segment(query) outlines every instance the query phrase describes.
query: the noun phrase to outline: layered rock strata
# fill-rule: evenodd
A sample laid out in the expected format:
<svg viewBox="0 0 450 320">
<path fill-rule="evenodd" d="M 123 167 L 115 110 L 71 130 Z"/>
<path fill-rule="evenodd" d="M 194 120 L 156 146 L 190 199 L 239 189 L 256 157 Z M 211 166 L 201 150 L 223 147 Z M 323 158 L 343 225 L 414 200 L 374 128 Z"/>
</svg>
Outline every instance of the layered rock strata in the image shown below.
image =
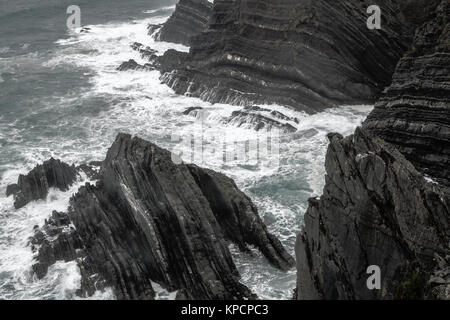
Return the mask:
<svg viewBox="0 0 450 320">
<path fill-rule="evenodd" d="M 414 29 L 436 1 L 406 1 L 384 0 L 377 3 L 381 8 L 383 20 L 382 30 L 369 30 L 366 23 L 368 16 L 366 10 L 373 2 L 366 0 L 360 1 L 352 0 L 339 2 L 327 0 L 313 1 L 276 0 L 272 1 L 250 0 L 216 0 L 208 30 L 192 38 L 190 53 L 181 65 L 164 68 L 161 79 L 178 93 L 199 97 L 207 101 L 245 105 L 268 103 L 278 103 L 311 113 L 316 112 L 328 107 L 343 104 L 373 102 L 383 88 L 389 85 L 396 65 L 411 41 Z"/>
<path fill-rule="evenodd" d="M 38 257 L 34 269 L 39 277 L 43 277 L 51 264 L 58 260 L 77 260 L 82 274 L 81 295 L 92 295 L 96 290 L 111 286 L 118 299 L 151 299 L 155 296 L 151 281 L 157 282 L 170 291 L 178 290 L 178 298 L 201 299 L 241 299 L 254 297 L 250 290 L 239 282 L 239 274 L 235 266 L 228 247 L 231 242 L 243 251 L 249 252 L 250 245 L 259 249 L 272 265 L 285 271 L 294 265 L 294 261 L 276 238 L 268 232 L 251 200 L 237 188 L 233 181 L 221 174 L 191 165 L 173 163 L 171 153 L 141 139 L 120 133 L 108 152 L 101 168 L 99 180 L 96 185 L 86 184 L 71 199 L 67 214 L 54 213 L 44 227 L 36 230 L 35 236 L 31 241 Z"/>
<path fill-rule="evenodd" d="M 352 136 L 345 138 L 336 134 L 329 135 L 330 144 L 326 157 L 326 182 L 322 196 L 317 199 L 311 199 L 305 216 L 304 227 L 297 240 L 296 247 L 298 278 L 296 295 L 298 299 L 450 299 L 450 191 L 448 187 L 449 115 L 450 102 L 449 95 L 450 84 L 448 75 L 450 35 L 448 20 L 450 5 L 444 0 L 427 22 L 417 30 L 413 47 L 399 62 L 391 86 L 387 89 L 366 121 Z M 369 266 L 379 266 L 381 288 L 371 290 L 367 284 Z"/>
<path fill-rule="evenodd" d="M 211 17 L 213 4 L 209 1 L 205 0 L 180 0 L 174 12 L 165 24 L 157 31 L 158 26 L 149 26 L 149 33 L 157 40 L 183 44 L 189 47 L 191 40 L 191 38 L 207 30 L 210 17 Z"/>
</svg>

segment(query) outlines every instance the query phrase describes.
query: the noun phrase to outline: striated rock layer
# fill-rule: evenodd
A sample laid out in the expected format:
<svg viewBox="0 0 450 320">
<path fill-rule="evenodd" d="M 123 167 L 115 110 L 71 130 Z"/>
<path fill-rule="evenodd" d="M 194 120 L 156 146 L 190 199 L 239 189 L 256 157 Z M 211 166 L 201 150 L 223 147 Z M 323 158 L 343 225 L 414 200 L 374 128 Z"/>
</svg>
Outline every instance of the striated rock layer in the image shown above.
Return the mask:
<svg viewBox="0 0 450 320">
<path fill-rule="evenodd" d="M 436 12 L 435 18 L 418 29 L 412 50 L 400 60 L 393 78 L 392 84 L 377 103 L 375 109 L 364 123 L 365 128 L 374 134 L 395 145 L 413 164 L 438 181 L 450 185 L 450 40 L 450 27 L 449 23 L 450 11 L 450 5 L 443 3 Z"/>
<path fill-rule="evenodd" d="M 162 80 L 174 89 L 177 93 L 200 97 L 206 101 L 247 105 L 262 103 L 279 103 L 312 113 L 337 104 L 373 102 L 382 89 L 390 84 L 392 74 L 398 61 L 410 43 L 416 24 L 422 20 L 426 13 L 437 1 L 412 0 L 408 1 L 385 0 L 376 2 L 381 7 L 383 20 L 382 30 L 368 30 L 366 23 L 368 16 L 366 10 L 373 2 L 352 0 L 338 2 L 329 0 L 215 0 L 209 29 L 192 39 L 190 52 L 182 64 L 163 69 Z"/>
<path fill-rule="evenodd" d="M 149 142 L 120 133 L 108 152 L 100 172 L 100 178 L 96 185 L 86 184 L 71 200 L 67 215 L 55 212 L 42 228 L 38 229 L 31 242 L 37 254 L 37 262 L 33 268 L 39 277 L 45 276 L 48 266 L 56 261 L 77 259 L 82 275 L 82 286 L 80 294 L 91 295 L 98 289 L 112 287 L 118 299 L 151 299 L 155 296 L 151 281 L 157 282 L 170 291 L 178 290 L 178 298 L 201 299 L 241 299 L 254 297 L 248 288 L 239 282 L 239 274 L 233 262 L 228 246 L 230 242 L 235 244 L 243 251 L 248 251 L 249 244 L 258 248 L 273 265 L 283 270 L 291 268 L 295 261 L 285 250 L 278 239 L 268 232 L 251 200 L 237 188 L 233 181 L 221 174 L 192 165 L 174 164 L 171 153 Z"/>
<path fill-rule="evenodd" d="M 51 158 L 50 160 L 46 161 L 41 165 L 37 166 L 26 175 L 20 175 L 17 184 L 8 185 L 6 192 L 6 196 L 14 195 L 14 205 L 16 209 L 23 207 L 31 201 L 42 199 L 46 199 L 50 188 L 56 188 L 62 191 L 66 191 L 75 181 L 78 175 L 77 170 L 75 166 L 71 166 L 58 160 Z"/>
<path fill-rule="evenodd" d="M 156 40 L 164 41 L 183 44 L 189 46 L 192 37 L 197 35 L 206 30 L 207 30 L 210 17 L 211 17 L 213 4 L 207 0 L 180 0 L 176 7 L 175 11 L 164 25 L 153 35 Z M 154 32 L 154 28 L 149 27 L 149 31 L 150 33 Z"/>
<path fill-rule="evenodd" d="M 450 190 L 445 182 L 449 179 L 448 163 L 449 141 L 449 84 L 448 78 L 450 31 L 448 22 L 449 3 L 443 0 L 429 21 L 417 30 L 413 48 L 399 63 L 391 85 L 385 92 L 373 112 L 368 118 L 361 129 L 357 129 L 354 135 L 344 138 L 335 134 L 329 136 L 331 142 L 326 157 L 326 183 L 322 196 L 318 199 L 311 199 L 305 216 L 304 227 L 297 240 L 296 247 L 298 281 L 296 294 L 299 299 L 450 299 Z M 367 268 L 372 265 L 380 266 L 381 290 L 369 290 Z M 433 175 L 435 182 L 427 174 Z"/>
<path fill-rule="evenodd" d="M 448 189 L 429 182 L 393 147 L 373 138 L 359 128 L 355 134 L 344 139 L 338 135 L 330 135 L 330 144 L 326 158 L 326 185 L 320 199 L 311 199 L 304 220 L 305 226 L 296 243 L 298 279 L 297 299 L 390 299 L 397 298 L 414 299 L 434 296 L 434 292 L 439 292 L 439 284 L 447 288 L 446 298 L 450 298 L 450 273 L 437 283 L 429 282 L 431 273 L 437 272 L 439 266 L 435 258 L 445 261 L 450 258 L 450 194 Z M 379 266 L 381 271 L 381 290 L 369 290 L 367 286 L 367 268 L 372 265 Z"/>
</svg>

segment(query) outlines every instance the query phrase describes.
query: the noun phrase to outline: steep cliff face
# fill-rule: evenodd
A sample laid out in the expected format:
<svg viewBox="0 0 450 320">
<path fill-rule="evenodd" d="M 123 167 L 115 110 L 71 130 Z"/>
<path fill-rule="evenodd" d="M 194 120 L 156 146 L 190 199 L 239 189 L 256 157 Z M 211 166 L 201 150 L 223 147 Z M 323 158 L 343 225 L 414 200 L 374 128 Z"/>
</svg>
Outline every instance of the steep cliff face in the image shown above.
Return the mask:
<svg viewBox="0 0 450 320">
<path fill-rule="evenodd" d="M 153 35 L 156 40 L 178 43 L 189 46 L 192 37 L 197 35 L 206 30 L 207 30 L 210 17 L 212 13 L 212 3 L 207 0 L 180 0 L 176 7 L 175 11 L 165 24 Z M 153 29 L 149 28 L 151 33 Z"/>
<path fill-rule="evenodd" d="M 335 134 L 330 134 L 330 144 L 326 158 L 326 184 L 322 196 L 318 199 L 312 199 L 305 215 L 304 227 L 297 240 L 296 249 L 298 276 L 297 299 L 450 299 L 450 189 L 443 182 L 448 181 L 449 128 L 448 123 L 450 102 L 448 93 L 449 87 L 449 4 L 444 0 L 429 21 L 417 30 L 413 48 L 399 63 L 391 85 L 385 92 L 374 110 L 361 129 L 357 129 L 354 135 L 344 138 Z M 369 290 L 367 268 L 372 265 L 379 266 L 381 271 L 381 290 Z M 435 181 L 429 178 L 427 173 L 436 177 Z"/>
<path fill-rule="evenodd" d="M 393 147 L 372 137 L 359 128 L 355 134 L 345 139 L 338 135 L 330 135 L 330 145 L 326 158 L 326 185 L 320 199 L 311 199 L 304 220 L 304 229 L 297 239 L 296 248 L 298 278 L 297 299 L 380 299 L 433 297 L 433 292 L 440 290 L 435 286 L 444 285 L 447 291 L 443 298 L 449 298 L 450 274 L 446 275 L 435 284 L 429 277 L 440 268 L 435 258 L 445 261 L 450 253 L 450 191 L 428 181 Z M 367 283 L 369 276 L 366 272 L 370 265 L 379 266 L 381 271 L 381 290 L 369 290 Z"/>
<path fill-rule="evenodd" d="M 438 181 L 450 185 L 450 109 L 449 105 L 450 89 L 450 27 L 449 23 L 450 11 L 450 6 L 443 3 L 436 12 L 434 20 L 427 23 L 418 29 L 412 50 L 400 60 L 393 78 L 392 84 L 377 103 L 375 109 L 364 123 L 365 128 L 374 134 L 395 145 L 413 164 Z"/>
<path fill-rule="evenodd" d="M 293 267 L 294 261 L 275 237 L 268 232 L 251 200 L 238 189 L 232 180 L 218 173 L 191 165 L 173 163 L 171 153 L 141 139 L 120 133 L 110 149 L 100 171 L 100 179 L 95 186 L 87 184 L 71 199 L 68 214 L 56 213 L 37 231 L 31 242 L 37 254 L 37 262 L 33 268 L 39 277 L 44 276 L 49 265 L 58 260 L 77 260 L 82 274 L 82 286 L 80 294 L 90 295 L 97 289 L 112 287 L 118 299 L 151 299 L 155 296 L 151 281 L 159 283 L 169 291 L 178 290 L 178 298 L 203 299 L 241 299 L 254 297 L 248 288 L 239 282 L 239 275 L 228 248 L 229 243 L 234 243 L 243 251 L 248 251 L 248 245 L 252 245 L 259 249 L 273 265 L 283 270 Z"/>
<path fill-rule="evenodd" d="M 382 30 L 369 30 L 366 24 L 368 7 L 373 2 L 351 0 L 338 2 L 329 0 L 278 0 L 272 1 L 250 0 L 215 0 L 209 29 L 192 39 L 190 52 L 184 64 L 164 73 L 161 79 L 178 93 L 201 97 L 206 101 L 249 105 L 255 103 L 279 103 L 310 112 L 314 112 L 338 104 L 374 101 L 378 93 L 389 84 L 396 64 L 410 42 L 414 26 L 427 9 L 427 5 L 421 6 L 421 15 L 415 4 L 424 4 L 424 0 L 406 1 L 382 0 L 377 3 L 381 8 L 383 16 Z M 438 1 L 427 1 L 430 6 Z"/>
</svg>

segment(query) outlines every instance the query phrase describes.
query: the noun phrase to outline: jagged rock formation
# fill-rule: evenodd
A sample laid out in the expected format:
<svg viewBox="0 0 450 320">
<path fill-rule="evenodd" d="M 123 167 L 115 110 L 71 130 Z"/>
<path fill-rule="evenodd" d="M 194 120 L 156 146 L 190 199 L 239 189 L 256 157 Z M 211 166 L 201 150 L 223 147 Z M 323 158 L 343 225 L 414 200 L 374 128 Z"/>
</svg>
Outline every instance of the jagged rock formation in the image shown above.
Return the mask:
<svg viewBox="0 0 450 320">
<path fill-rule="evenodd" d="M 311 199 L 305 216 L 304 227 L 297 240 L 296 247 L 298 279 L 296 296 L 301 299 L 450 299 L 450 189 L 443 182 L 448 181 L 448 156 L 449 136 L 448 132 L 449 100 L 448 62 L 450 31 L 447 20 L 449 15 L 449 4 L 444 0 L 427 23 L 418 29 L 412 50 L 399 62 L 393 81 L 361 129 L 357 129 L 354 135 L 344 138 L 336 134 L 329 135 L 330 143 L 326 158 L 326 184 L 322 196 L 318 199 Z M 365 282 L 369 276 L 366 272 L 369 265 L 378 265 L 381 270 L 381 290 L 369 290 Z M 434 175 L 436 181 L 431 180 L 426 174 Z"/>
<path fill-rule="evenodd" d="M 361 129 L 357 129 L 355 134 L 345 139 L 338 135 L 330 135 L 330 145 L 326 159 L 326 185 L 320 199 L 311 199 L 305 218 L 305 227 L 297 241 L 296 247 L 298 278 L 297 299 L 367 299 L 422 298 L 425 294 L 425 284 L 436 268 L 435 255 L 445 258 L 450 252 L 450 194 L 447 189 L 426 181 L 424 177 L 393 147 L 379 140 L 372 138 Z M 369 265 L 377 265 L 381 268 L 382 290 L 369 290 L 366 283 L 369 276 L 366 272 Z M 446 280 L 450 286 L 450 276 Z M 427 291 L 427 295 L 431 295 L 431 291 Z"/>
<path fill-rule="evenodd" d="M 231 116 L 224 121 L 227 123 L 240 127 L 244 126 L 252 128 L 257 131 L 277 129 L 285 133 L 292 133 L 297 131 L 297 128 L 292 124 L 299 123 L 299 119 L 289 117 L 280 112 L 256 106 L 248 106 L 240 110 L 232 112 Z"/>
<path fill-rule="evenodd" d="M 20 175 L 17 184 L 8 185 L 6 192 L 6 196 L 14 195 L 14 205 L 16 209 L 23 207 L 31 201 L 35 200 L 44 199 L 47 197 L 50 188 L 57 188 L 62 191 L 67 190 L 76 180 L 78 174 L 75 166 L 70 166 L 58 160 L 51 158 L 50 160 L 46 161 L 41 165 L 37 166 L 26 175 Z"/>
<path fill-rule="evenodd" d="M 121 64 L 117 69 L 119 71 L 124 71 L 133 70 L 137 70 L 135 71 L 141 70 L 146 71 L 144 70 L 150 71 L 154 69 L 152 64 L 149 64 L 141 65 L 134 60 L 135 59 L 131 59 L 128 61 L 126 61 Z"/>
<path fill-rule="evenodd" d="M 392 74 L 397 63 L 411 41 L 415 24 L 419 22 L 429 6 L 436 4 L 437 0 L 428 1 L 418 0 L 403 1 L 389 0 L 377 1 L 383 12 L 382 30 L 369 30 L 366 24 L 368 7 L 373 2 L 352 0 L 338 2 L 327 0 L 274 0 L 270 1 L 252 0 L 216 0 L 214 6 L 209 29 L 192 38 L 190 52 L 182 65 L 164 69 L 161 79 L 178 93 L 199 97 L 207 101 L 245 105 L 265 103 L 279 103 L 312 113 L 337 104 L 373 102 L 382 89 L 390 84 Z"/>
<path fill-rule="evenodd" d="M 204 31 L 207 30 L 210 17 L 211 17 L 213 4 L 207 0 L 180 0 L 176 7 L 175 11 L 164 25 L 156 32 L 157 26 L 149 26 L 149 33 L 153 35 L 156 40 L 164 41 L 183 44 L 189 46 L 192 37 L 199 34 Z"/>
<path fill-rule="evenodd" d="M 99 180 L 95 186 L 86 183 L 71 200 L 67 216 L 55 213 L 42 229 L 37 229 L 32 242 L 37 253 L 37 262 L 34 268 L 38 276 L 43 276 L 50 264 L 59 259 L 68 260 L 77 259 L 82 275 L 81 294 L 91 295 L 96 289 L 112 287 L 118 299 L 150 299 L 154 297 L 151 281 L 158 282 L 170 291 L 178 290 L 178 298 L 203 299 L 240 299 L 253 297 L 249 289 L 239 283 L 239 274 L 234 264 L 227 245 L 229 241 L 234 243 L 242 250 L 248 250 L 248 244 L 257 247 L 275 267 L 286 270 L 294 265 L 293 260 L 275 237 L 268 232 L 250 199 L 239 191 L 232 180 L 218 173 L 191 165 L 174 164 L 171 153 L 149 142 L 120 133 L 103 162 Z"/>
<path fill-rule="evenodd" d="M 450 179 L 450 56 L 450 28 L 448 22 L 450 14 L 450 6 L 442 4 L 437 11 L 435 19 L 427 23 L 418 30 L 412 50 L 399 61 L 391 86 L 385 92 L 364 124 L 367 129 L 374 134 L 395 145 L 413 164 L 438 181 L 450 185 Z"/>
</svg>

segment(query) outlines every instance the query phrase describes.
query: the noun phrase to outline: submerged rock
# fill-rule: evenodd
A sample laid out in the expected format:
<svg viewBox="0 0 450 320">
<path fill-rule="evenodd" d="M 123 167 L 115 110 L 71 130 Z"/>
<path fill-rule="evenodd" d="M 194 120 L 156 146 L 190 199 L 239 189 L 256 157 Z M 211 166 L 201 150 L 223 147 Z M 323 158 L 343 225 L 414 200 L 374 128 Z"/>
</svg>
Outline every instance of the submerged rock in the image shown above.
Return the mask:
<svg viewBox="0 0 450 320">
<path fill-rule="evenodd" d="M 9 185 L 6 191 L 7 196 L 14 195 L 14 205 L 16 209 L 23 207 L 30 202 L 36 200 L 45 199 L 47 196 L 50 188 L 56 188 L 62 191 L 66 191 L 76 180 L 78 175 L 76 168 L 58 160 L 51 158 L 50 160 L 46 161 L 41 165 L 37 166 L 26 175 L 20 175 L 17 184 Z"/>
<path fill-rule="evenodd" d="M 297 131 L 297 128 L 290 123 L 299 123 L 299 119 L 289 117 L 277 111 L 263 108 L 256 106 L 248 106 L 240 110 L 232 112 L 231 116 L 225 120 L 225 123 L 229 123 L 239 127 L 249 127 L 256 130 L 256 131 L 278 129 L 282 132 L 287 133 L 292 133 Z"/>
<path fill-rule="evenodd" d="M 41 276 L 56 257 L 77 257 L 82 276 L 82 294 L 90 295 L 97 289 L 112 287 L 118 299 L 153 299 L 154 293 L 151 282 L 157 282 L 170 291 L 178 290 L 179 298 L 200 299 L 241 299 L 254 297 L 250 290 L 239 282 L 239 275 L 228 248 L 229 241 L 237 244 L 241 250 L 247 251 L 249 244 L 257 247 L 274 266 L 286 271 L 295 263 L 278 240 L 268 232 L 251 200 L 237 188 L 233 181 L 221 174 L 190 165 L 172 163 L 172 154 L 149 142 L 120 133 L 109 150 L 102 165 L 100 179 L 95 186 L 87 184 L 71 199 L 68 215 L 75 232 L 69 234 L 62 232 L 48 240 L 49 244 L 39 247 L 37 270 Z M 64 245 L 68 252 L 56 253 L 53 248 L 61 248 L 60 241 L 74 245 Z M 45 240 L 48 236 L 48 223 L 43 227 Z"/>
<path fill-rule="evenodd" d="M 187 108 L 184 112 L 183 110 L 183 115 L 188 115 L 196 117 L 198 115 L 199 111 L 203 110 L 203 108 L 201 107 L 189 107 L 191 108 Z"/>
<path fill-rule="evenodd" d="M 152 70 L 154 69 L 152 64 L 148 64 L 142 65 L 138 64 L 134 59 L 130 59 L 129 61 L 126 61 L 121 64 L 117 69 L 119 71 L 138 70 Z"/>
<path fill-rule="evenodd" d="M 183 44 L 189 46 L 192 37 L 199 34 L 204 31 L 207 30 L 210 17 L 211 17 L 213 4 L 207 0 L 180 0 L 174 12 L 169 19 L 165 22 L 161 28 L 156 25 L 149 26 L 149 34 L 152 34 L 156 40 L 164 41 Z"/>
</svg>

